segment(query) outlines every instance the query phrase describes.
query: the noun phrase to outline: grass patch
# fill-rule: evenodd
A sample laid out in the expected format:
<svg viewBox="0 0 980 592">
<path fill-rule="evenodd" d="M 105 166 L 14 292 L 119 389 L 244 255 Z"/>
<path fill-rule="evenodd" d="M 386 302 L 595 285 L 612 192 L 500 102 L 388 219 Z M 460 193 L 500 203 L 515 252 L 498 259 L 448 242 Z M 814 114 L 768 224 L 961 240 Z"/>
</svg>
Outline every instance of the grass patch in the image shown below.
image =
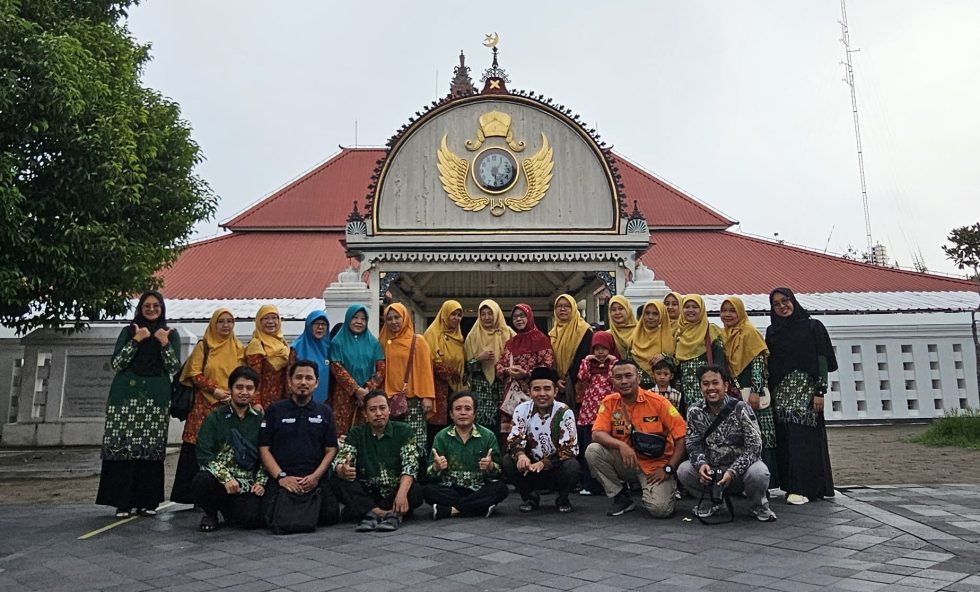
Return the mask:
<svg viewBox="0 0 980 592">
<path fill-rule="evenodd" d="M 934 447 L 947 446 L 976 450 L 980 450 L 980 409 L 969 409 L 958 412 L 948 412 L 943 418 L 936 420 L 920 435 L 911 439 L 914 442 Z"/>
</svg>

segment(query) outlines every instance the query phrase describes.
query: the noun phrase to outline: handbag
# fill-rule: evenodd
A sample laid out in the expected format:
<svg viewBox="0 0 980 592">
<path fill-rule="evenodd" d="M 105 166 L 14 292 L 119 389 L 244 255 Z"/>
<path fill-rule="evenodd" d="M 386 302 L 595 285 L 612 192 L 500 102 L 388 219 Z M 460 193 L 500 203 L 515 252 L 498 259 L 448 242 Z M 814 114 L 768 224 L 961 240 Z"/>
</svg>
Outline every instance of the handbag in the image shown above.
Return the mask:
<svg viewBox="0 0 980 592">
<path fill-rule="evenodd" d="M 667 441 L 665 437 L 659 434 L 649 433 L 634 430 L 629 410 L 625 406 L 620 399 L 620 406 L 626 419 L 628 426 L 630 442 L 636 453 L 649 458 L 661 458 L 665 453 Z"/>
<path fill-rule="evenodd" d="M 499 408 L 500 412 L 509 416 L 513 416 L 515 409 L 521 403 L 531 399 L 520 387 L 518 379 L 512 379 L 507 392 Z"/>
<path fill-rule="evenodd" d="M 761 392 L 757 393 L 759 397 L 759 411 L 768 408 L 771 404 L 771 395 L 768 387 L 764 386 Z M 752 390 L 749 386 L 741 389 L 741 399 L 747 403 L 750 395 L 752 394 Z"/>
<path fill-rule="evenodd" d="M 279 488 L 272 502 L 267 518 L 268 527 L 273 534 L 279 535 L 308 532 L 314 532 L 319 519 L 322 497 L 321 489 L 319 487 L 306 494 L 295 494 L 283 488 Z"/>
<path fill-rule="evenodd" d="M 170 404 L 169 412 L 172 417 L 184 422 L 187 418 L 194 402 L 194 389 L 193 385 L 188 385 L 182 382 L 180 378 L 183 374 L 184 369 L 189 360 L 189 356 L 181 366 L 180 370 L 172 377 Z M 203 340 L 203 350 L 204 358 L 202 366 L 202 371 L 206 367 L 209 351 L 209 347 L 206 340 Z"/>
<path fill-rule="evenodd" d="M 389 400 L 390 414 L 392 418 L 399 418 L 408 414 L 408 403 L 407 392 L 412 371 L 416 342 L 418 335 L 413 336 L 408 359 L 406 370 L 404 377 L 402 389 L 391 396 Z"/>
</svg>

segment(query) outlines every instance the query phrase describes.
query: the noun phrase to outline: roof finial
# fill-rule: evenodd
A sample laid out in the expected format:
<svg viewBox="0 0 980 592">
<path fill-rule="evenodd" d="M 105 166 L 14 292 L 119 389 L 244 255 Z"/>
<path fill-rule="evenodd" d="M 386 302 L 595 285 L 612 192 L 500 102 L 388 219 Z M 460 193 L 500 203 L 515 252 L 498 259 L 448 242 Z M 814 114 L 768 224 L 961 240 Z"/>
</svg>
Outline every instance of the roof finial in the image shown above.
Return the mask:
<svg viewBox="0 0 980 592">
<path fill-rule="evenodd" d="M 470 68 L 465 65 L 465 56 L 462 49 L 459 56 L 459 65 L 454 70 L 454 75 L 450 85 L 450 97 L 455 97 L 468 96 L 476 94 L 477 90 L 470 77 Z"/>
<path fill-rule="evenodd" d="M 487 34 L 483 44 L 485 47 L 492 48 L 493 56 L 492 66 L 484 71 L 480 81 L 486 83 L 481 94 L 509 94 L 505 84 L 511 82 L 505 71 L 499 67 L 498 60 L 498 52 L 499 36 L 497 33 Z"/>
</svg>

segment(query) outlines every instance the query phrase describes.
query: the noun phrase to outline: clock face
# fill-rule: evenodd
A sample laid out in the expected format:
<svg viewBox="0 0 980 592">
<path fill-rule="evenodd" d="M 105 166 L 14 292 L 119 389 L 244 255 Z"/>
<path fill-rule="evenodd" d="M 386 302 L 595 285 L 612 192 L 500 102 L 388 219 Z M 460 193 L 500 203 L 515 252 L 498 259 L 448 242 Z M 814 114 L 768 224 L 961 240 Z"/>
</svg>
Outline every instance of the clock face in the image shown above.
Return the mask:
<svg viewBox="0 0 980 592">
<path fill-rule="evenodd" d="M 519 173 L 516 159 L 507 151 L 495 148 L 491 148 L 480 153 L 475 160 L 473 172 L 475 181 L 481 188 L 490 193 L 501 193 L 509 189 L 516 181 Z"/>
</svg>

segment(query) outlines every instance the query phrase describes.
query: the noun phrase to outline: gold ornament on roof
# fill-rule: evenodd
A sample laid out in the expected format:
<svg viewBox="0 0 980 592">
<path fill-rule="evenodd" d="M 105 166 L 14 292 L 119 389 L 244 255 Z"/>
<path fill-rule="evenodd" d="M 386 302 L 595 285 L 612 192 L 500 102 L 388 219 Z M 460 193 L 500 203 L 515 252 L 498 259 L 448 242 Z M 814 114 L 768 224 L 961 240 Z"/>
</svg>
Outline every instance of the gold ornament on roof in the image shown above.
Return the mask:
<svg viewBox="0 0 980 592">
<path fill-rule="evenodd" d="M 475 141 L 466 140 L 465 145 L 470 152 L 479 150 L 472 162 L 454 153 L 448 146 L 448 134 L 444 134 L 437 155 L 440 181 L 450 200 L 464 210 L 474 212 L 481 211 L 489 205 L 491 214 L 501 217 L 508 208 L 515 212 L 523 212 L 531 210 L 544 198 L 550 186 L 554 170 L 553 150 L 545 134 L 541 132 L 541 146 L 536 153 L 520 162 L 513 153 L 525 150 L 525 142 L 515 142 L 510 126 L 511 118 L 508 114 L 494 111 L 482 115 L 479 119 L 480 126 Z M 522 170 L 525 178 L 525 188 L 522 196 L 508 196 L 519 180 Z M 488 138 L 504 138 L 505 145 L 484 145 Z M 470 192 L 470 178 L 478 193 Z"/>
</svg>

